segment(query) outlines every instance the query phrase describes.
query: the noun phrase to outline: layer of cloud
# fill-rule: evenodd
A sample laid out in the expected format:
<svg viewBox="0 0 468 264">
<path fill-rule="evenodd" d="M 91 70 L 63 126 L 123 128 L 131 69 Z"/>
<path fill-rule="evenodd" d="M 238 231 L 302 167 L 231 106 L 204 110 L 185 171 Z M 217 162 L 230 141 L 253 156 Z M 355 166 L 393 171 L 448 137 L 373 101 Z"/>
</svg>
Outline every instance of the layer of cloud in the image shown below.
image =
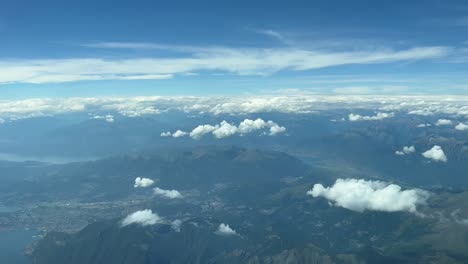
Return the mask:
<svg viewBox="0 0 468 264">
<path fill-rule="evenodd" d="M 158 187 L 157 187 L 153 189 L 155 195 L 165 198 L 172 199 L 178 199 L 183 198 L 182 194 L 179 191 L 175 190 L 165 190 Z"/>
<path fill-rule="evenodd" d="M 416 150 L 414 146 L 404 146 L 402 150 L 398 150 L 394 153 L 397 155 L 405 155 L 410 154 L 415 152 Z"/>
<path fill-rule="evenodd" d="M 394 113 L 383 113 L 379 112 L 374 116 L 363 116 L 356 114 L 349 114 L 348 119 L 348 120 L 353 122 L 358 121 L 365 121 L 380 120 L 390 118 L 394 116 Z"/>
<path fill-rule="evenodd" d="M 222 72 L 243 75 L 267 75 L 286 70 L 293 71 L 303 71 L 343 65 L 358 64 L 377 64 L 404 61 L 424 60 L 445 57 L 452 51 L 446 47 L 417 47 L 404 50 L 398 50 L 384 49 L 380 50 L 342 51 L 310 50 L 294 48 L 243 48 L 175 46 L 146 43 L 95 43 L 94 47 L 107 48 L 150 48 L 171 50 L 180 53 L 177 57 L 151 57 L 120 59 L 86 58 L 19 60 L 8 60 L 0 61 L 0 83 L 55 83 L 81 81 L 112 80 L 157 79 L 171 79 L 174 75 L 205 71 Z M 275 33 L 270 32 L 270 37 Z M 88 44 L 89 48 L 94 44 Z"/>
<path fill-rule="evenodd" d="M 221 223 L 218 227 L 217 232 L 218 234 L 225 235 L 235 235 L 237 234 L 235 230 L 234 230 L 227 224 Z"/>
<path fill-rule="evenodd" d="M 443 150 L 440 146 L 436 145 L 430 149 L 422 153 L 422 156 L 428 159 L 431 159 L 435 161 L 442 162 L 447 162 L 448 160 Z"/>
<path fill-rule="evenodd" d="M 150 186 L 154 184 L 154 181 L 148 178 L 138 177 L 135 179 L 134 188 L 145 188 Z"/>
<path fill-rule="evenodd" d="M 212 125 L 208 124 L 202 125 L 197 126 L 189 133 L 179 130 L 173 133 L 169 132 L 165 132 L 161 133 L 161 136 L 168 136 L 179 137 L 187 135 L 194 139 L 199 139 L 208 134 L 212 134 L 216 138 L 220 139 L 232 136 L 237 134 L 244 135 L 263 130 L 268 129 L 268 133 L 264 131 L 263 133 L 272 136 L 285 132 L 286 128 L 272 121 L 265 121 L 259 118 L 255 120 L 245 119 L 244 121 L 240 122 L 238 126 L 231 124 L 224 120 L 220 124 Z"/>
<path fill-rule="evenodd" d="M 316 197 L 322 197 L 330 201 L 333 205 L 345 208 L 353 211 L 362 212 L 366 210 L 389 212 L 393 212 L 404 211 L 413 213 L 417 213 L 417 206 L 425 203 L 429 196 L 428 192 L 418 189 L 403 190 L 400 186 L 379 181 L 351 179 L 338 179 L 333 186 L 325 188 L 322 184 L 315 184 L 312 189 L 307 192 L 307 194 Z"/>
<path fill-rule="evenodd" d="M 171 111 L 181 111 L 193 114 L 234 115 L 273 112 L 297 114 L 313 113 L 335 109 L 365 109 L 373 111 L 396 111 L 414 115 L 435 115 L 439 114 L 456 119 L 468 117 L 468 97 L 464 96 L 393 96 L 317 95 L 299 95 L 277 96 L 219 97 L 187 97 L 155 96 L 79 98 L 39 98 L 20 100 L 0 100 L 0 117 L 5 123 L 25 118 L 58 115 L 68 113 L 94 113 L 90 116 L 122 115 L 128 117 L 137 117 L 145 115 L 155 115 Z M 363 117 L 355 114 L 350 118 L 358 120 L 377 119 L 385 116 Z M 213 126 L 200 128 L 210 134 Z"/>
<path fill-rule="evenodd" d="M 122 221 L 121 226 L 125 226 L 133 224 L 137 224 L 143 226 L 154 225 L 162 222 L 162 220 L 157 214 L 152 212 L 152 210 L 148 209 L 144 209 L 146 210 L 137 211 L 129 215 Z"/>
</svg>

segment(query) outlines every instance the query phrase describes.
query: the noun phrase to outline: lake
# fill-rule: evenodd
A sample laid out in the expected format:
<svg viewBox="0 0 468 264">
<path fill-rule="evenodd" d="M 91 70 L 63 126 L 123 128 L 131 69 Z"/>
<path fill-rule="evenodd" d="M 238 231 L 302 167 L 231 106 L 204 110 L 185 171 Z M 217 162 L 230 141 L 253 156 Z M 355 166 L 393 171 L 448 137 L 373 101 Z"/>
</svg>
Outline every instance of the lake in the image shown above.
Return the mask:
<svg viewBox="0 0 468 264">
<path fill-rule="evenodd" d="M 34 230 L 28 230 L 21 229 L 17 230 L 5 231 L 0 231 L 0 263 L 10 264 L 28 264 L 31 262 L 29 260 L 23 253 L 24 248 L 37 238 L 33 237 L 39 233 Z"/>
</svg>

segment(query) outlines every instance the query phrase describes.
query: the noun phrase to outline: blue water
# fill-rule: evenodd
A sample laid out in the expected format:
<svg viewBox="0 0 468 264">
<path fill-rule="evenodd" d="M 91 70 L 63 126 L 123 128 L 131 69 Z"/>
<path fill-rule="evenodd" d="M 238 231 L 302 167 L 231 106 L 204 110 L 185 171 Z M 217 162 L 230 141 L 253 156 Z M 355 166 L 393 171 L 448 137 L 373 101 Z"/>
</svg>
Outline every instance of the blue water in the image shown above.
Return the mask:
<svg viewBox="0 0 468 264">
<path fill-rule="evenodd" d="M 0 231 L 0 263 L 5 264 L 29 264 L 30 262 L 28 258 L 24 255 L 23 251 L 26 246 L 32 242 L 36 238 L 33 236 L 37 235 L 37 231 L 20 229 L 19 230 L 5 231 Z"/>
</svg>

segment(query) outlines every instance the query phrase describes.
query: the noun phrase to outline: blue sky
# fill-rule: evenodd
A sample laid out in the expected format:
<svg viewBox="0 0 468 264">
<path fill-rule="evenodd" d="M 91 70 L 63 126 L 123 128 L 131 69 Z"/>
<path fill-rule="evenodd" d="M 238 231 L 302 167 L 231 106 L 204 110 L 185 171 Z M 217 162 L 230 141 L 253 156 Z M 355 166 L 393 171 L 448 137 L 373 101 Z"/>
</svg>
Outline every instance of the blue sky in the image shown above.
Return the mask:
<svg viewBox="0 0 468 264">
<path fill-rule="evenodd" d="M 307 93 L 410 94 L 468 94 L 468 1 L 302 1 L 286 2 L 264 1 L 176 1 L 171 4 L 155 1 L 75 1 L 21 1 L 3 1 L 0 11 L 0 98 L 132 95 L 219 95 L 303 92 Z"/>
</svg>

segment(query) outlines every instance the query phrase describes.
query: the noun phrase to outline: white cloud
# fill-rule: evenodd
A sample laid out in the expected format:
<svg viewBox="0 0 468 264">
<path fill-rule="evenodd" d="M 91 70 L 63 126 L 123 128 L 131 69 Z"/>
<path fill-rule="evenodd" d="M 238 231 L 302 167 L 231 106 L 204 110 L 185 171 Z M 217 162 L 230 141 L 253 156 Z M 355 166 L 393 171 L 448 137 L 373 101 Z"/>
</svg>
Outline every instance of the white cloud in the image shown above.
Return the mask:
<svg viewBox="0 0 468 264">
<path fill-rule="evenodd" d="M 162 220 L 157 214 L 152 212 L 152 210 L 148 209 L 145 210 L 137 211 L 129 215 L 123 220 L 121 224 L 122 226 L 126 226 L 132 224 L 138 224 L 143 226 L 154 225 L 162 222 Z"/>
<path fill-rule="evenodd" d="M 379 112 L 374 116 L 363 116 L 356 114 L 352 114 L 351 112 L 348 117 L 349 121 L 363 121 L 376 120 L 380 120 L 392 117 L 394 116 L 394 113 L 383 113 Z"/>
<path fill-rule="evenodd" d="M 154 185 L 154 181 L 148 178 L 138 177 L 135 179 L 134 188 L 143 188 L 151 186 L 153 183 Z"/>
<path fill-rule="evenodd" d="M 99 116 L 101 115 L 96 115 L 91 118 L 93 119 L 102 119 L 106 121 L 106 122 L 113 123 L 115 121 L 113 116 L 111 115 Z"/>
<path fill-rule="evenodd" d="M 338 179 L 333 186 L 325 188 L 322 184 L 315 184 L 312 189 L 307 192 L 307 194 L 316 197 L 324 197 L 336 206 L 342 207 L 354 211 L 361 212 L 368 210 L 390 212 L 405 211 L 415 213 L 417 212 L 417 205 L 424 204 L 429 196 L 428 192 L 417 189 L 403 190 L 400 186 L 379 181 L 351 179 Z"/>
<path fill-rule="evenodd" d="M 238 130 L 240 134 L 246 134 L 265 128 L 267 125 L 267 123 L 263 120 L 259 118 L 258 118 L 255 120 L 246 119 L 240 123 L 238 127 Z"/>
<path fill-rule="evenodd" d="M 237 234 L 235 230 L 234 230 L 227 224 L 221 223 L 218 227 L 217 233 L 223 235 L 235 235 Z"/>
<path fill-rule="evenodd" d="M 182 221 L 178 219 L 175 220 L 171 222 L 171 227 L 174 231 L 179 232 L 180 232 L 182 223 Z"/>
<path fill-rule="evenodd" d="M 199 125 L 191 131 L 189 135 L 194 139 L 199 139 L 204 136 L 204 135 L 212 132 L 220 126 L 204 125 Z"/>
<path fill-rule="evenodd" d="M 172 134 L 172 137 L 177 138 L 182 137 L 188 134 L 189 133 L 179 130 L 178 130 Z"/>
<path fill-rule="evenodd" d="M 394 153 L 397 155 L 404 155 L 414 153 L 416 150 L 414 146 L 404 146 L 402 150 L 398 150 Z"/>
<path fill-rule="evenodd" d="M 286 128 L 282 126 L 277 126 L 279 125 L 275 124 L 270 127 L 270 133 L 268 133 L 272 136 L 282 133 L 284 133 L 286 130 Z"/>
<path fill-rule="evenodd" d="M 217 71 L 242 75 L 266 75 L 286 70 L 295 71 L 302 71 L 351 64 L 374 64 L 389 63 L 398 61 L 423 60 L 446 57 L 452 50 L 445 47 L 419 47 L 403 50 L 384 49 L 380 50 L 340 51 L 312 50 L 292 48 L 249 48 L 197 47 L 175 46 L 146 43 L 97 43 L 95 47 L 108 48 L 146 48 L 169 49 L 181 53 L 177 56 L 171 57 L 155 57 L 120 59 L 84 58 L 23 60 L 8 60 L 0 61 L 0 83 L 53 83 L 90 80 L 119 80 L 142 79 L 164 79 L 171 78 L 175 75 L 203 71 Z"/>
<path fill-rule="evenodd" d="M 172 136 L 172 133 L 168 131 L 167 132 L 163 132 L 159 135 L 162 137 L 167 137 Z"/>
<path fill-rule="evenodd" d="M 217 139 L 229 137 L 237 133 L 238 128 L 234 125 L 232 125 L 224 120 L 220 123 L 220 124 L 212 133 Z"/>
<path fill-rule="evenodd" d="M 447 119 L 438 119 L 436 123 L 434 124 L 437 126 L 452 125 L 452 121 Z"/>
<path fill-rule="evenodd" d="M 468 130 L 468 125 L 463 123 L 460 123 L 454 127 L 456 128 L 454 129 L 463 131 L 465 130 Z"/>
<path fill-rule="evenodd" d="M 265 121 L 259 118 L 255 120 L 246 119 L 237 126 L 230 123 L 224 120 L 220 124 L 212 125 L 207 124 L 198 126 L 193 129 L 190 133 L 183 132 L 179 130 L 180 132 L 178 137 L 188 135 L 194 139 L 200 139 L 205 135 L 210 133 L 216 138 L 220 139 L 232 136 L 236 134 L 245 135 L 260 130 L 264 129 L 269 128 L 269 135 L 272 136 L 285 132 L 286 128 L 272 121 Z M 160 135 L 163 136 L 169 136 L 171 132 L 165 132 Z M 174 137 L 175 132 L 172 136 Z"/>
<path fill-rule="evenodd" d="M 175 190 L 167 190 L 161 189 L 157 187 L 152 190 L 154 190 L 154 194 L 165 198 L 172 199 L 176 199 L 183 198 L 183 197 L 179 191 Z"/>
<path fill-rule="evenodd" d="M 81 112 L 104 116 L 108 114 L 117 115 L 123 115 L 127 117 L 137 117 L 145 115 L 154 115 L 171 111 L 182 111 L 193 114 L 234 115 L 272 112 L 289 113 L 293 114 L 316 113 L 333 109 L 366 109 L 372 111 L 399 111 L 414 115 L 416 111 L 432 115 L 439 114 L 456 119 L 468 117 L 468 96 L 396 96 L 335 95 L 289 94 L 287 95 L 267 95 L 236 97 L 193 97 L 159 96 L 118 97 L 74 98 L 37 98 L 22 100 L 0 100 L 0 118 L 7 122 L 25 118 L 60 115 L 60 114 Z M 382 118 L 377 115 L 373 118 L 355 115 L 351 117 L 360 120 Z M 212 128 L 199 136 L 210 133 L 216 128 Z"/>
<path fill-rule="evenodd" d="M 429 127 L 433 125 L 426 123 L 427 124 L 422 123 L 424 124 L 418 124 L 417 127 L 420 128 Z"/>
<path fill-rule="evenodd" d="M 444 152 L 440 146 L 436 145 L 431 148 L 431 149 L 424 152 L 421 154 L 426 158 L 431 159 L 435 161 L 438 161 L 447 162 L 447 158 Z"/>
</svg>

